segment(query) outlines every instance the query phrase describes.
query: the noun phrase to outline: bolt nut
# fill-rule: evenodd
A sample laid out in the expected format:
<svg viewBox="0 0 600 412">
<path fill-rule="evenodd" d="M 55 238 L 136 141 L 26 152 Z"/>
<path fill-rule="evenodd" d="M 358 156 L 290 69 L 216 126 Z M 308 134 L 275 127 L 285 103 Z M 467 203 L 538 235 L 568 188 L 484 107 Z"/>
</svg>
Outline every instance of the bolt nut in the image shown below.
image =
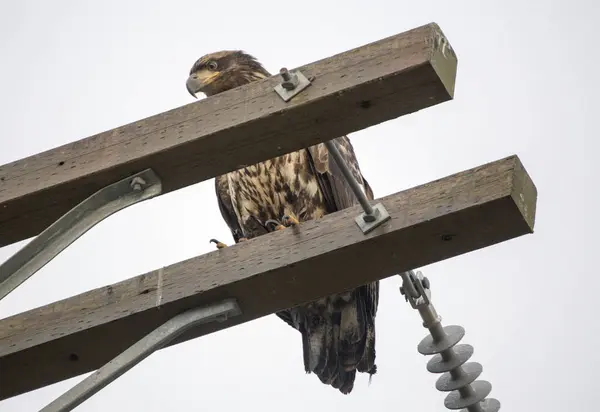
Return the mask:
<svg viewBox="0 0 600 412">
<path fill-rule="evenodd" d="M 142 190 L 143 186 L 147 185 L 146 184 L 145 180 L 138 176 L 138 177 L 133 178 L 130 184 L 130 186 L 133 190 L 138 191 Z"/>
<path fill-rule="evenodd" d="M 363 214 L 363 220 L 367 223 L 371 223 L 376 221 L 377 219 L 377 217 L 373 214 L 365 214 L 367 213 Z"/>
<path fill-rule="evenodd" d="M 423 277 L 422 282 L 423 288 L 426 289 L 430 289 L 430 282 L 428 278 L 427 277 Z"/>
<path fill-rule="evenodd" d="M 281 86 L 285 89 L 289 91 L 290 91 L 296 88 L 298 84 L 298 79 L 297 75 L 289 72 L 287 68 L 281 68 L 280 71 L 280 75 L 283 81 L 282 80 Z"/>
</svg>

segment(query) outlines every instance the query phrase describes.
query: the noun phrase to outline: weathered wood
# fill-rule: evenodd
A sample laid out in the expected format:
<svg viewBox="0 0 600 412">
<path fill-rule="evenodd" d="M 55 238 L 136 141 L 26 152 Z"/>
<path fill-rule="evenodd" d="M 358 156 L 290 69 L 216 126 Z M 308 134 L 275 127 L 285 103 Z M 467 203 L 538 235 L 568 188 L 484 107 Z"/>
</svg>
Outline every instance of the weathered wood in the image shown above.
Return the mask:
<svg viewBox="0 0 600 412">
<path fill-rule="evenodd" d="M 308 77 L 315 76 L 313 84 L 286 104 L 272 89 L 280 81 L 277 76 L 257 82 L 69 144 L 0 167 L 0 247 L 38 234 L 68 210 L 100 188 L 147 168 L 152 168 L 163 179 L 163 194 L 208 179 L 223 173 L 368 127 L 448 100 L 453 97 L 457 62 L 456 57 L 438 26 L 434 23 L 357 48 L 299 68 Z"/>
<path fill-rule="evenodd" d="M 358 207 L 347 209 L 314 221 L 302 223 L 298 228 L 268 234 L 234 246 L 197 257 L 164 268 L 161 278 L 155 271 L 53 303 L 0 321 L 0 368 L 3 378 L 0 387 L 0 400 L 96 369 L 147 333 L 176 314 L 190 308 L 230 297 L 238 299 L 243 315 L 225 323 L 203 326 L 185 335 L 179 342 L 244 322 L 329 294 L 501 242 L 533 231 L 537 195 L 536 188 L 517 157 L 512 156 L 380 199 L 391 215 L 391 220 L 365 236 L 352 219 L 361 211 Z M 160 309 L 156 306 L 158 295 L 162 296 Z"/>
</svg>

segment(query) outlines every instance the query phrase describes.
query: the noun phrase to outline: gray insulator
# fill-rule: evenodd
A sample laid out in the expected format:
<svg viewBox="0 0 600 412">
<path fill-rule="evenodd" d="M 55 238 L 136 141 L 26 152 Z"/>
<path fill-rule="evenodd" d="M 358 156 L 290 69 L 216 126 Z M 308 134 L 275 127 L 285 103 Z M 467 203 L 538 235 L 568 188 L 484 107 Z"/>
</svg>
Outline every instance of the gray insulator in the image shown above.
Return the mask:
<svg viewBox="0 0 600 412">
<path fill-rule="evenodd" d="M 457 390 L 450 393 L 446 398 L 444 402 L 445 405 L 448 409 L 455 410 L 466 408 L 476 405 L 484 399 L 491 393 L 492 386 L 489 382 L 481 380 L 473 382 L 470 386 L 470 390 L 468 390 L 469 386 L 465 386 L 461 389 L 468 389 L 466 390 Z"/>
<path fill-rule="evenodd" d="M 458 344 L 465 335 L 465 330 L 461 326 L 455 325 L 442 327 L 440 317 L 431 302 L 430 282 L 419 272 L 409 271 L 401 274 L 403 281 L 401 292 L 414 309 L 418 310 L 424 325 L 430 332 L 418 345 L 418 352 L 424 355 L 434 355 L 426 365 L 429 372 L 441 374 L 436 383 L 436 389 L 443 392 L 449 392 L 444 402 L 446 408 L 463 412 L 499 412 L 501 405 L 498 400 L 491 398 L 485 399 L 491 392 L 492 386 L 489 382 L 477 379 L 484 369 L 478 362 L 467 362 L 474 353 L 474 348 L 467 344 Z"/>
<path fill-rule="evenodd" d="M 463 337 L 466 331 L 461 326 L 451 325 L 443 328 L 446 335 L 442 340 L 435 340 L 433 336 L 430 335 L 425 337 L 418 346 L 419 353 L 426 355 L 432 355 L 441 353 L 455 346 Z"/>
<path fill-rule="evenodd" d="M 432 358 L 430 360 L 427 365 L 427 370 L 432 373 L 439 373 L 448 372 L 464 364 L 471 357 L 474 352 L 474 348 L 470 345 L 466 344 L 459 344 L 454 347 L 455 356 L 448 360 L 444 360 L 441 354 L 436 355 Z"/>
<path fill-rule="evenodd" d="M 485 399 L 491 392 L 492 386 L 489 382 L 482 380 L 476 380 L 484 369 L 478 362 L 468 362 L 474 351 L 473 346 L 466 344 L 458 344 L 464 336 L 465 330 L 461 326 L 455 325 L 443 327 L 437 322 L 428 327 L 432 335 L 426 336 L 418 345 L 418 352 L 424 355 L 436 355 L 427 363 L 427 370 L 433 373 L 443 373 L 436 383 L 436 388 L 441 391 L 449 393 L 444 402 L 446 408 L 463 412 L 498 412 L 500 408 L 500 402 L 495 399 Z"/>
<path fill-rule="evenodd" d="M 440 391 L 448 392 L 457 390 L 475 381 L 482 372 L 483 369 L 480 363 L 474 362 L 463 364 L 462 368 L 464 373 L 457 373 L 458 369 L 454 371 L 444 373 L 438 380 L 436 383 L 436 388 Z"/>
<path fill-rule="evenodd" d="M 482 412 L 498 412 L 500 409 L 501 405 L 499 401 L 493 398 L 488 398 L 480 402 L 480 407 Z M 461 409 L 461 411 L 459 412 L 472 412 L 468 410 L 468 409 L 464 408 L 466 409 Z"/>
</svg>

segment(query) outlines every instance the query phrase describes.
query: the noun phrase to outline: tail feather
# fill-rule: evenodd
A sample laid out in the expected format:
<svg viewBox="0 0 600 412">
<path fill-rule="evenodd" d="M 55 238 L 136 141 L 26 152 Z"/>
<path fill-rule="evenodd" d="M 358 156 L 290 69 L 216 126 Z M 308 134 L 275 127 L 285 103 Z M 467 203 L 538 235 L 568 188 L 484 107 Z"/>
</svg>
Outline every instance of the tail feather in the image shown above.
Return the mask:
<svg viewBox="0 0 600 412">
<path fill-rule="evenodd" d="M 319 375 L 322 373 L 326 366 L 327 360 L 327 332 L 324 324 L 313 324 L 315 325 L 306 324 L 306 333 L 304 337 L 304 340 L 306 347 L 304 348 L 308 362 L 305 366 L 305 369 L 309 372 L 313 372 Z"/>
<path fill-rule="evenodd" d="M 365 347 L 366 349 L 363 357 L 356 367 L 359 372 L 368 373 L 372 375 L 376 373 L 375 356 L 375 331 L 374 324 L 369 324 L 367 328 L 366 342 Z"/>
<path fill-rule="evenodd" d="M 298 330 L 300 331 L 302 338 L 303 356 L 303 360 L 306 374 L 312 373 L 312 369 L 310 363 L 310 352 L 309 335 L 303 323 L 299 323 Z"/>
<path fill-rule="evenodd" d="M 326 298 L 326 302 L 320 301 L 305 306 L 296 308 L 302 315 L 298 317 L 298 328 L 302 335 L 304 362 L 306 373 L 315 373 L 324 384 L 328 384 L 337 389 L 344 394 L 350 393 L 353 388 L 357 370 L 371 374 L 375 373 L 375 336 L 374 313 L 370 312 L 362 294 L 355 291 L 349 296 L 333 296 Z"/>
<path fill-rule="evenodd" d="M 336 377 L 336 373 L 339 367 L 339 347 L 340 317 L 339 313 L 333 313 L 331 317 L 326 317 L 328 320 L 326 327 L 329 333 L 327 333 L 326 345 L 323 350 L 327 355 L 327 361 L 324 370 L 318 375 L 321 381 L 326 384 L 330 384 Z"/>
<path fill-rule="evenodd" d="M 356 371 L 355 369 L 351 371 L 345 371 L 340 369 L 336 378 L 332 384 L 333 387 L 337 389 L 344 394 L 348 394 L 352 391 L 354 384 L 355 379 Z"/>
<path fill-rule="evenodd" d="M 339 342 L 340 348 L 340 356 L 344 370 L 348 371 L 355 370 L 364 355 L 367 336 L 368 324 L 367 326 L 364 301 L 356 298 L 358 294 L 354 291 L 351 301 L 342 307 L 341 312 L 341 321 Z"/>
</svg>

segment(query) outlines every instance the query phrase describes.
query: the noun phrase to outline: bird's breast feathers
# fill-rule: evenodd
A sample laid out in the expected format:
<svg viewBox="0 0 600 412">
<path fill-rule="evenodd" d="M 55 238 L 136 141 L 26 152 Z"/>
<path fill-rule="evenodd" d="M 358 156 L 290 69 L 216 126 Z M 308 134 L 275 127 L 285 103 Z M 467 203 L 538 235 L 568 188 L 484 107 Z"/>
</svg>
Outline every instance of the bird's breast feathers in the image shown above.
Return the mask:
<svg viewBox="0 0 600 412">
<path fill-rule="evenodd" d="M 269 219 L 279 220 L 283 215 L 292 214 L 300 220 L 308 220 L 322 217 L 325 213 L 325 204 L 316 177 L 309 164 L 308 153 L 304 150 L 284 155 L 270 160 L 228 173 L 227 178 L 231 200 L 238 219 L 243 229 L 249 219 L 258 219 L 263 223 Z"/>
</svg>

